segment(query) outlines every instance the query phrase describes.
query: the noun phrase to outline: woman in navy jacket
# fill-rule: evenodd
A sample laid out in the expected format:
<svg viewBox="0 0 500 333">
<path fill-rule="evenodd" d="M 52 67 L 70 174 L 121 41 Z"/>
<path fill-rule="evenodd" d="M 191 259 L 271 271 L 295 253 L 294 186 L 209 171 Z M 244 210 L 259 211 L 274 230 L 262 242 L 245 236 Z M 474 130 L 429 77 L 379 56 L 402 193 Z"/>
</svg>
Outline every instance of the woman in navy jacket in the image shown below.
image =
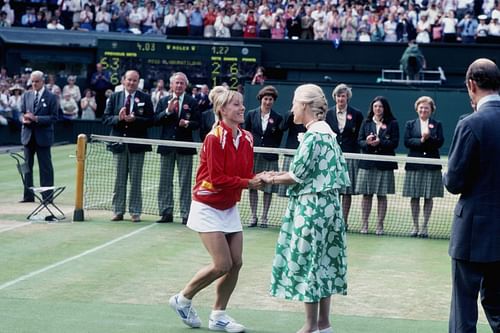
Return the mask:
<svg viewBox="0 0 500 333">
<path fill-rule="evenodd" d="M 395 190 L 394 169 L 397 169 L 397 162 L 388 162 L 360 160 L 358 174 L 358 180 L 355 191 L 363 195 L 362 204 L 362 226 L 360 232 L 364 234 L 368 233 L 368 220 L 371 212 L 373 195 L 376 194 L 378 203 L 378 211 L 376 231 L 376 235 L 383 235 L 384 222 L 387 209 L 387 194 L 394 194 Z M 358 139 L 359 144 L 363 154 L 388 155 L 394 156 L 399 142 L 399 129 L 397 121 L 393 115 L 389 104 L 386 98 L 378 95 L 371 103 L 367 117 L 362 123 Z"/>
<path fill-rule="evenodd" d="M 441 165 L 407 163 L 405 167 L 406 172 L 403 190 L 403 196 L 410 197 L 412 215 L 414 226 L 411 236 L 415 237 L 419 236 L 424 238 L 428 238 L 428 224 L 433 208 L 433 197 L 443 197 L 443 187 L 441 169 Z M 421 96 L 415 103 L 415 108 L 419 118 L 407 122 L 405 132 L 405 145 L 409 150 L 408 157 L 434 158 L 439 159 L 440 157 L 439 150 L 442 146 L 444 142 L 443 130 L 440 122 L 430 117 L 435 112 L 435 104 L 432 98 L 425 96 Z M 420 197 L 424 197 L 423 212 L 424 219 L 423 224 L 419 229 L 420 201 Z"/>
<path fill-rule="evenodd" d="M 260 102 L 260 107 L 249 111 L 245 116 L 244 129 L 252 133 L 254 142 L 254 147 L 279 147 L 281 143 L 283 133 L 282 128 L 283 117 L 271 108 L 278 96 L 278 91 L 272 86 L 265 86 L 258 93 L 257 98 Z M 279 171 L 278 160 L 278 154 L 262 153 L 257 153 L 254 157 L 254 171 L 256 174 L 264 171 Z M 263 208 L 261 219 L 261 227 L 268 227 L 268 214 L 272 198 L 272 193 L 278 191 L 278 186 L 269 184 L 264 187 Z M 258 222 L 257 218 L 258 190 L 249 190 L 249 197 L 252 216 L 249 227 L 256 227 Z"/>
</svg>

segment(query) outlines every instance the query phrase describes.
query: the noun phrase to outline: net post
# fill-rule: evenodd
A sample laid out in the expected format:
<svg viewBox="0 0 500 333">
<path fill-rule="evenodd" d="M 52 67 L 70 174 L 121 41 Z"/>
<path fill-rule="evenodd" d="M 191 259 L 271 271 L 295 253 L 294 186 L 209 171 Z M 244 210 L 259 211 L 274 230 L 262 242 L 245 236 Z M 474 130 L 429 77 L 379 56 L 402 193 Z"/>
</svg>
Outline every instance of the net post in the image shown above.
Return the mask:
<svg viewBox="0 0 500 333">
<path fill-rule="evenodd" d="M 84 221 L 83 200 L 83 188 L 85 165 L 86 150 L 87 136 L 84 134 L 78 134 L 77 144 L 76 159 L 77 160 L 76 181 L 75 206 L 73 217 L 73 221 Z"/>
</svg>

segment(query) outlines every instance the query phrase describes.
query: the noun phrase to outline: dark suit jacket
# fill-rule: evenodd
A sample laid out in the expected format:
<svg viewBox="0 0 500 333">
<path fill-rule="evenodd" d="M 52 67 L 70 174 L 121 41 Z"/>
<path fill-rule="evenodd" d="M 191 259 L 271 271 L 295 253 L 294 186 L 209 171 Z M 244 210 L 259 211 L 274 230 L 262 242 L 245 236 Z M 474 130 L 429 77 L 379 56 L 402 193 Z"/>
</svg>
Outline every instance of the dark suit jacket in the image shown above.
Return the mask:
<svg viewBox="0 0 500 333">
<path fill-rule="evenodd" d="M 21 132 L 21 141 L 23 145 L 27 145 L 33 135 L 38 146 L 44 147 L 51 146 L 54 141 L 54 122 L 57 120 L 59 107 L 56 96 L 50 93 L 46 88 L 43 93 L 39 98 L 36 110 L 33 110 L 33 104 L 35 96 L 35 91 L 27 91 L 23 96 L 21 104 L 21 112 L 24 114 L 28 112 L 33 112 L 38 118 L 38 122 L 33 122 L 29 125 L 23 124 Z"/>
<path fill-rule="evenodd" d="M 208 110 L 202 112 L 201 118 L 202 118 L 200 126 L 200 138 L 202 142 L 203 142 L 207 134 L 211 131 L 216 120 L 216 118 L 215 114 L 212 109 L 208 109 Z"/>
<path fill-rule="evenodd" d="M 325 121 L 329 124 L 331 128 L 337 135 L 337 140 L 343 152 L 352 153 L 360 153 L 360 148 L 358 142 L 358 138 L 360 129 L 363 119 L 362 113 L 358 110 L 348 105 L 347 110 L 346 118 L 346 122 L 343 133 L 341 133 L 338 127 L 338 122 L 336 114 L 336 110 L 335 106 L 328 110 Z"/>
<path fill-rule="evenodd" d="M 298 135 L 300 133 L 304 133 L 306 130 L 304 125 L 300 124 L 295 124 L 292 119 L 294 118 L 293 113 L 289 112 L 282 124 L 281 128 L 283 132 L 288 131 L 286 140 L 285 147 L 289 149 L 295 149 L 299 146 Z"/>
<path fill-rule="evenodd" d="M 378 133 L 376 133 L 376 125 L 372 119 L 365 119 L 362 123 L 358 138 L 358 142 L 361 148 L 362 153 L 367 154 L 388 155 L 395 156 L 395 150 L 399 143 L 399 129 L 397 120 L 393 120 L 388 124 L 383 124 Z M 373 169 L 386 170 L 397 169 L 397 162 L 380 162 L 376 161 L 360 160 L 359 168 L 366 169 Z M 380 140 L 379 145 L 375 147 L 371 146 L 366 143 L 366 138 L 370 133 L 377 134 Z"/>
<path fill-rule="evenodd" d="M 140 138 L 148 138 L 148 127 L 152 126 L 154 113 L 152 102 L 150 96 L 140 91 L 136 91 L 133 102 L 133 111 L 136 118 L 133 122 L 120 121 L 118 115 L 120 110 L 125 104 L 125 91 L 113 93 L 110 98 L 103 115 L 103 123 L 112 127 L 110 135 L 114 136 Z M 111 144 L 107 148 L 116 154 L 124 151 L 127 146 L 130 153 L 138 153 L 152 150 L 151 145 L 126 144 L 128 145 L 116 144 Z"/>
<path fill-rule="evenodd" d="M 430 136 L 423 144 L 421 141 L 421 131 L 420 120 L 418 117 L 417 119 L 409 121 L 406 124 L 404 140 L 405 145 L 409 150 L 408 156 L 411 157 L 436 158 L 440 158 L 439 148 L 441 148 L 444 142 L 443 130 L 440 122 L 429 117 L 429 128 Z M 420 170 L 424 169 L 431 170 L 440 170 L 442 165 L 427 165 L 423 164 L 407 163 L 405 166 L 405 170 Z"/>
<path fill-rule="evenodd" d="M 281 128 L 281 124 L 283 120 L 282 116 L 273 110 L 271 110 L 269 120 L 265 131 L 262 131 L 261 112 L 259 107 L 248 112 L 245 116 L 244 128 L 252 133 L 254 141 L 254 147 L 279 147 L 281 143 L 283 132 Z M 263 154 L 263 157 L 267 160 L 271 161 L 278 160 L 278 154 Z"/>
<path fill-rule="evenodd" d="M 482 105 L 478 111 L 460 121 L 457 125 L 452 142 L 449 155 L 448 170 L 444 177 L 444 184 L 449 191 L 454 194 L 462 194 L 455 208 L 449 248 L 451 258 L 476 262 L 489 262 L 500 261 L 500 176 L 499 172 L 500 158 L 500 132 L 497 127 L 500 122 L 500 101 L 490 101 Z"/>
<path fill-rule="evenodd" d="M 196 100 L 187 94 L 185 92 L 182 104 L 179 107 L 179 113 L 168 113 L 168 104 L 172 97 L 168 96 L 161 99 L 158 103 L 155 112 L 155 124 L 162 127 L 160 138 L 164 140 L 171 140 L 193 142 L 193 131 L 197 130 L 200 125 L 201 117 Z M 174 151 L 180 154 L 191 155 L 196 154 L 196 149 L 192 148 L 179 148 L 163 146 L 159 146 L 157 152 L 161 154 L 166 154 Z M 178 126 L 180 119 L 188 120 L 189 124 L 187 128 Z"/>
</svg>

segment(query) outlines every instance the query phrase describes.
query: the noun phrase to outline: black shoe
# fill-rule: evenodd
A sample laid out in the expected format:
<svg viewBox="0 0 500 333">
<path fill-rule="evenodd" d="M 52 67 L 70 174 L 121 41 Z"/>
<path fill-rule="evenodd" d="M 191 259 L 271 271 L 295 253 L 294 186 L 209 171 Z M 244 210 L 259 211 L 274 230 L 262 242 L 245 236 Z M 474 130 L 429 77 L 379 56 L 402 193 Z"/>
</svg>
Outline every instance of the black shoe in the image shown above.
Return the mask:
<svg viewBox="0 0 500 333">
<path fill-rule="evenodd" d="M 185 225 L 187 224 L 188 218 L 187 217 L 183 217 L 182 220 L 182 224 Z"/>
<path fill-rule="evenodd" d="M 250 221 L 249 226 L 248 224 L 248 228 L 252 228 L 257 227 L 258 224 L 258 220 L 256 218 L 252 218 Z"/>
<path fill-rule="evenodd" d="M 160 219 L 155 222 L 159 223 L 172 223 L 173 221 L 173 215 L 171 214 L 164 214 L 166 215 L 162 215 Z"/>
<path fill-rule="evenodd" d="M 23 199 L 18 202 L 21 203 L 25 203 L 34 202 L 34 201 L 33 197 L 32 199 L 24 199 L 23 197 Z"/>
</svg>

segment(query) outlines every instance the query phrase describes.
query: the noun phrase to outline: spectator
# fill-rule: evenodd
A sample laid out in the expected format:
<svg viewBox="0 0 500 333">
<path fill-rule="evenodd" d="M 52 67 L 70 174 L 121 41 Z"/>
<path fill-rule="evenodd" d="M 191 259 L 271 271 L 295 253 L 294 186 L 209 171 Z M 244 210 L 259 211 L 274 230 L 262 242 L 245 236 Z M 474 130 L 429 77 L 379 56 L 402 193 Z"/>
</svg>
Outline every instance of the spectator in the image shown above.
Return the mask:
<svg viewBox="0 0 500 333">
<path fill-rule="evenodd" d="M 152 91 L 152 101 L 154 109 L 156 110 L 157 105 L 160 100 L 168 95 L 168 91 L 165 89 L 164 80 L 162 79 L 158 79 L 160 80 L 157 80 L 155 88 Z"/>
<path fill-rule="evenodd" d="M 148 138 L 147 129 L 152 124 L 153 116 L 153 108 L 150 96 L 138 90 L 140 75 L 136 70 L 128 70 L 125 74 L 123 91 L 112 94 L 106 106 L 103 118 L 103 123 L 112 127 L 111 132 L 112 136 L 140 138 Z M 130 179 L 129 210 L 132 222 L 140 222 L 142 210 L 142 177 L 145 152 L 151 150 L 151 146 L 118 143 L 107 146 L 113 155 L 117 169 L 112 202 L 114 214 L 111 221 L 119 221 L 123 220 L 126 207 L 126 199 L 127 179 Z"/>
<path fill-rule="evenodd" d="M 382 162 L 378 161 L 360 160 L 359 165 L 358 178 L 355 190 L 358 193 L 363 195 L 362 202 L 362 224 L 360 232 L 364 234 L 368 233 L 368 223 L 372 205 L 372 197 L 376 193 L 378 202 L 377 223 L 375 235 L 384 235 L 384 222 L 387 210 L 387 194 L 394 194 L 395 190 L 394 169 L 397 169 L 397 162 Z M 367 117 L 363 122 L 359 134 L 358 141 L 363 154 L 386 155 L 394 155 L 399 142 L 399 129 L 397 121 L 392 114 L 390 106 L 386 98 L 377 95 L 371 103 Z"/>
<path fill-rule="evenodd" d="M 433 208 L 433 197 L 443 197 L 443 187 L 441 171 L 441 165 L 431 165 L 407 163 L 405 166 L 405 179 L 403 189 L 403 196 L 411 198 L 410 202 L 414 227 L 410 236 L 428 238 L 428 224 Z M 440 158 L 439 150 L 442 146 L 444 142 L 443 130 L 440 122 L 430 117 L 435 111 L 435 104 L 431 97 L 421 96 L 415 103 L 415 109 L 419 118 L 407 122 L 405 132 L 405 145 L 409 150 L 408 157 L 434 158 Z M 419 222 L 420 208 L 420 198 L 424 197 L 423 210 L 423 223 L 420 228 Z"/>
<path fill-rule="evenodd" d="M 64 119 L 71 120 L 76 119 L 78 116 L 78 105 L 74 99 L 69 91 L 65 91 L 67 92 L 63 93 L 63 97 L 60 101 L 60 106 L 62 110 Z"/>
<path fill-rule="evenodd" d="M 253 38 L 257 37 L 257 17 L 254 10 L 249 10 L 246 18 L 244 34 L 243 37 L 246 38 Z"/>
<path fill-rule="evenodd" d="M 457 41 L 457 31 L 456 27 L 458 22 L 456 18 L 455 19 L 455 14 L 453 10 L 449 10 L 451 11 L 446 12 L 445 16 L 441 18 L 440 22 L 443 28 L 443 41 L 446 43 L 453 43 Z"/>
<path fill-rule="evenodd" d="M 284 18 L 286 23 L 287 37 L 290 39 L 299 39 L 301 35 L 301 19 L 297 13 L 296 9 L 294 5 L 290 3 L 287 8 L 287 11 Z"/>
<path fill-rule="evenodd" d="M 34 24 L 33 25 L 34 28 L 44 29 L 47 28 L 47 24 L 46 15 L 44 11 L 39 11 L 36 15 L 36 20 Z"/>
<path fill-rule="evenodd" d="M 341 149 L 343 153 L 360 153 L 360 148 L 358 142 L 359 131 L 363 120 L 363 115 L 359 110 L 349 105 L 352 95 L 352 89 L 343 83 L 336 86 L 331 95 L 335 101 L 335 107 L 328 110 L 325 119 L 335 134 Z M 352 199 L 352 195 L 357 195 L 356 189 L 357 179 L 357 175 L 359 167 L 359 160 L 351 159 L 346 159 L 350 182 L 350 186 L 339 191 L 342 197 L 342 207 L 345 223 L 347 228 Z"/>
<path fill-rule="evenodd" d="M 274 103 L 278 96 L 278 91 L 272 86 L 265 86 L 258 93 L 257 98 L 260 103 L 259 107 L 248 112 L 245 116 L 244 128 L 252 133 L 255 147 L 280 147 L 282 136 L 282 124 L 283 118 L 279 113 L 272 109 Z M 278 154 L 272 154 L 256 153 L 254 157 L 254 171 L 256 174 L 264 171 L 279 171 L 278 158 Z M 265 229 L 268 225 L 268 213 L 271 205 L 272 197 L 272 193 L 278 190 L 277 186 L 267 184 L 264 189 L 263 202 L 263 207 L 261 219 L 261 227 Z M 257 215 L 258 197 L 258 192 L 250 189 L 249 194 L 251 213 L 252 215 L 249 227 L 256 227 L 258 223 Z"/>
<path fill-rule="evenodd" d="M 399 22 L 397 24 L 396 29 L 397 41 L 400 42 L 409 42 L 410 40 L 414 40 L 416 37 L 416 32 L 415 28 L 411 22 L 408 18 L 406 13 L 402 13 L 404 14 L 401 14 Z"/>
<path fill-rule="evenodd" d="M 374 42 L 383 42 L 385 37 L 384 26 L 380 19 L 380 16 L 376 14 L 373 14 L 371 18 L 370 27 L 371 40 Z"/>
<path fill-rule="evenodd" d="M 182 223 L 186 225 L 189 214 L 189 208 L 191 204 L 191 198 L 190 191 L 192 184 L 192 175 L 193 155 L 197 153 L 195 148 L 175 148 L 164 146 L 158 146 L 158 152 L 160 155 L 160 174 L 158 198 L 159 213 L 161 217 L 157 222 L 162 223 L 168 223 L 173 222 L 173 210 L 174 206 L 173 185 L 174 170 L 177 163 L 178 183 L 180 187 L 180 207 Z M 164 97 L 159 101 L 155 111 L 155 121 L 157 125 L 161 126 L 161 139 L 194 142 L 193 131 L 197 130 L 200 126 L 201 116 L 197 108 L 197 102 L 185 92 L 189 82 L 185 74 L 181 72 L 176 72 L 170 78 L 170 88 L 173 95 Z"/>
<path fill-rule="evenodd" d="M 328 26 L 325 20 L 325 16 L 324 15 L 320 15 L 317 21 L 315 21 L 313 25 L 314 37 L 315 40 L 326 40 L 327 38 Z"/>
<path fill-rule="evenodd" d="M 203 15 L 200 9 L 200 4 L 196 2 L 196 3 L 193 4 L 193 9 L 189 15 L 189 35 L 192 36 L 202 37 L 203 35 Z"/>
<path fill-rule="evenodd" d="M 181 2 L 176 12 L 176 34 L 180 36 L 188 36 L 188 18 L 185 7 L 184 3 Z"/>
<path fill-rule="evenodd" d="M 217 16 L 216 20 L 214 24 L 215 33 L 215 37 L 220 38 L 229 38 L 231 37 L 230 32 L 229 25 L 230 27 L 230 17 L 227 13 L 227 9 L 220 9 L 217 14 Z"/>
<path fill-rule="evenodd" d="M 243 30 L 245 26 L 245 16 L 242 12 L 241 5 L 235 5 L 234 8 L 234 12 L 231 17 L 231 21 L 232 23 L 230 28 L 232 37 L 243 37 Z"/>
<path fill-rule="evenodd" d="M 97 104 L 96 117 L 100 118 L 106 106 L 106 99 L 105 94 L 106 90 L 112 87 L 110 80 L 110 75 L 108 71 L 104 70 L 102 63 L 96 63 L 96 72 L 93 73 L 91 77 L 91 82 L 90 82 L 92 90 L 94 90 L 96 94 L 96 100 Z"/>
<path fill-rule="evenodd" d="M 26 27 L 34 27 L 37 19 L 37 16 L 35 15 L 35 11 L 33 8 L 27 7 L 24 15 L 22 15 L 21 20 L 21 26 Z"/>
<path fill-rule="evenodd" d="M 76 85 L 76 76 L 72 75 L 68 76 L 67 81 L 68 84 L 63 87 L 63 92 L 62 90 L 63 96 L 64 96 L 66 92 L 69 92 L 72 97 L 75 101 L 77 103 L 79 103 L 81 99 L 81 94 L 80 89 L 78 85 Z"/>
<path fill-rule="evenodd" d="M 128 30 L 128 18 L 130 11 L 128 7 L 127 6 L 125 1 L 121 1 L 120 4 L 119 8 L 116 13 L 112 16 L 112 23 L 115 27 L 117 32 L 127 32 Z"/>
<path fill-rule="evenodd" d="M 478 24 L 475 18 L 473 18 L 471 13 L 467 13 L 463 19 L 458 23 L 457 27 L 460 31 L 460 36 L 461 42 L 467 44 L 474 43 Z"/>
<path fill-rule="evenodd" d="M 258 36 L 261 38 L 271 38 L 271 29 L 273 26 L 273 18 L 270 10 L 268 7 L 264 7 L 262 11 L 262 13 L 258 18 L 258 22 L 259 32 Z"/>
<path fill-rule="evenodd" d="M 23 145 L 26 162 L 28 168 L 25 173 L 25 185 L 23 199 L 19 202 L 34 202 L 34 197 L 33 193 L 30 189 L 33 185 L 33 173 L 34 155 L 37 155 L 40 177 L 40 186 L 54 186 L 54 172 L 51 157 L 51 147 L 54 141 L 54 128 L 53 124 L 57 120 L 59 107 L 56 97 L 50 91 L 44 87 L 44 73 L 40 71 L 33 71 L 30 76 L 32 90 L 23 95 L 21 107 L 22 119 L 21 142 Z M 42 194 L 45 199 L 50 199 L 52 192 L 45 190 Z"/>
<path fill-rule="evenodd" d="M 105 6 L 101 6 L 99 11 L 96 15 L 96 21 L 95 19 L 96 25 L 96 31 L 101 32 L 108 32 L 110 31 L 111 17 L 112 19 L 111 13 L 107 11 L 107 7 Z"/>
<path fill-rule="evenodd" d="M 486 22 L 487 18 L 487 16 L 483 14 L 478 16 L 479 22 L 476 32 L 476 42 L 479 43 L 486 43 L 490 40 L 488 40 L 489 30 L 489 26 Z"/>
<path fill-rule="evenodd" d="M 205 139 L 205 138 L 208 134 L 213 128 L 215 121 L 216 123 L 215 115 L 214 111 L 211 109 L 209 109 L 201 113 L 200 134 L 200 139 L 203 143 Z"/>
<path fill-rule="evenodd" d="M 13 119 L 17 121 L 19 118 L 19 113 L 21 112 L 24 89 L 21 85 L 17 84 L 16 84 L 9 88 L 10 94 L 8 103 L 11 110 L 12 111 Z"/>
<path fill-rule="evenodd" d="M 495 18 L 492 18 L 489 25 L 489 38 L 491 42 L 492 43 L 496 43 L 496 44 L 500 43 L 500 25 L 498 22 L 499 19 Z"/>
<path fill-rule="evenodd" d="M 150 33 L 156 21 L 155 6 L 156 2 L 150 0 L 145 3 L 145 5 L 146 5 L 142 12 L 141 29 L 142 33 L 145 34 Z"/>
<path fill-rule="evenodd" d="M 65 27 L 61 24 L 56 16 L 52 16 L 48 24 L 47 25 L 47 29 L 50 30 L 65 30 Z"/>
<path fill-rule="evenodd" d="M 208 97 L 209 95 L 209 90 L 208 85 L 204 84 L 203 84 L 200 89 L 199 97 L 198 102 L 198 109 L 200 113 L 201 113 L 211 108 L 211 104 Z"/>
<path fill-rule="evenodd" d="M 3 11 L 1 11 L 0 14 L 0 27 L 4 28 L 8 28 L 11 27 L 11 23 L 9 21 L 7 16 L 7 12 Z"/>
<path fill-rule="evenodd" d="M 10 4 L 10 0 L 5 0 L 3 2 L 3 6 L 0 8 L 0 12 L 5 12 L 6 14 L 6 20 L 9 24 L 9 26 L 10 26 L 14 25 L 15 21 L 15 13 L 13 9 L 11 8 Z"/>
<path fill-rule="evenodd" d="M 90 31 L 94 30 L 92 25 L 94 18 L 94 14 L 91 10 L 90 4 L 86 3 L 83 8 L 83 9 L 80 13 L 80 18 L 79 22 L 80 24 L 80 28 Z"/>
<path fill-rule="evenodd" d="M 397 22 L 393 13 L 390 13 L 388 19 L 383 23 L 384 29 L 384 41 L 387 42 L 396 42 L 397 40 L 397 36 L 396 32 L 397 26 Z M 345 38 L 342 39 L 346 40 Z"/>
<path fill-rule="evenodd" d="M 165 32 L 167 36 L 174 35 L 176 34 L 176 20 L 175 7 L 171 5 L 170 4 L 169 9 L 169 10 L 167 15 L 165 15 L 164 20 Z"/>
<path fill-rule="evenodd" d="M 314 21 L 311 16 L 311 9 L 308 5 L 305 9 L 305 13 L 306 14 L 301 17 L 301 39 L 313 39 L 314 36 L 313 31 L 313 27 Z"/>
<path fill-rule="evenodd" d="M 254 75 L 251 82 L 252 85 L 258 85 L 256 84 L 263 85 L 265 82 L 266 78 L 264 74 L 265 70 L 264 67 L 260 66 L 258 66 Z"/>
<path fill-rule="evenodd" d="M 217 14 L 215 12 L 213 4 L 209 4 L 207 8 L 207 12 L 205 15 L 203 19 L 204 29 L 203 36 L 206 38 L 210 38 L 215 36 L 215 32 L 214 25 L 217 18 Z"/>
<path fill-rule="evenodd" d="M 80 106 L 82 111 L 81 118 L 83 120 L 95 120 L 96 116 L 95 113 L 97 108 L 97 104 L 94 95 L 93 91 L 90 89 L 86 89 L 84 92 L 84 96 L 80 101 Z"/>
<path fill-rule="evenodd" d="M 132 4 L 132 8 L 129 14 L 127 19 L 129 28 L 129 32 L 131 32 L 138 35 L 141 34 L 141 24 L 143 19 L 143 15 L 142 11 L 139 7 L 138 1 L 137 0 L 133 0 Z"/>
</svg>

